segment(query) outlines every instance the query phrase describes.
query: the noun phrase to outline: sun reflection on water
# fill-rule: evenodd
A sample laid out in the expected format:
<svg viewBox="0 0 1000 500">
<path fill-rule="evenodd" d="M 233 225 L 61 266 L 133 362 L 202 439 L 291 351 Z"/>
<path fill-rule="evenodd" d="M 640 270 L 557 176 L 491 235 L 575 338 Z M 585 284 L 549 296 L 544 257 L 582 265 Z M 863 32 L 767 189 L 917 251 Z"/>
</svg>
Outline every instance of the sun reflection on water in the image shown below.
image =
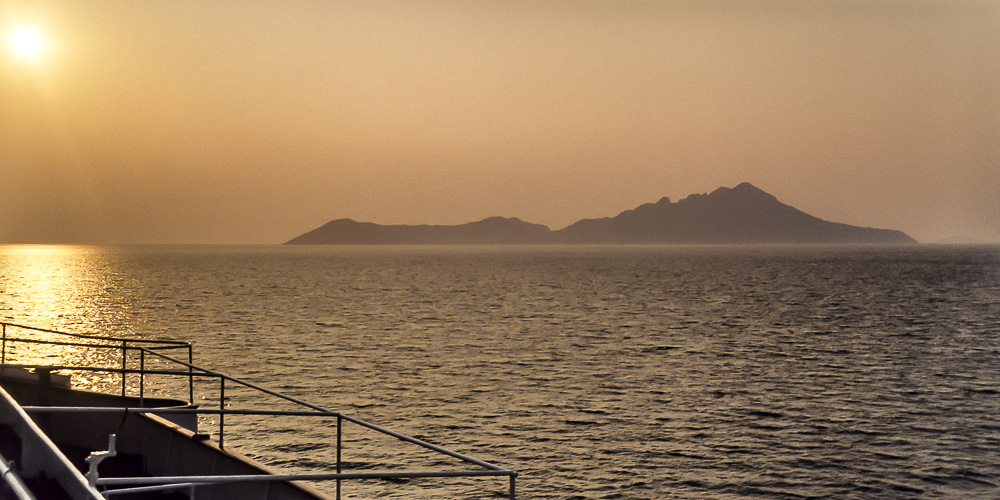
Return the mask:
<svg viewBox="0 0 1000 500">
<path fill-rule="evenodd" d="M 115 272 L 114 253 L 102 247 L 58 245 L 0 245 L 0 308 L 4 320 L 13 323 L 67 332 L 92 334 L 111 333 L 117 336 L 129 336 L 132 332 L 132 323 L 129 319 L 132 301 L 125 288 L 117 286 L 120 274 Z M 7 342 L 4 355 L 7 362 L 28 365 L 121 366 L 121 351 L 77 346 Z M 73 372 L 73 386 L 96 389 L 106 384 L 108 376 L 102 373 Z M 7 327 L 7 336 L 50 341 L 70 341 L 74 340 L 57 334 Z M 115 332 L 101 332 L 102 325 L 116 324 Z"/>
</svg>

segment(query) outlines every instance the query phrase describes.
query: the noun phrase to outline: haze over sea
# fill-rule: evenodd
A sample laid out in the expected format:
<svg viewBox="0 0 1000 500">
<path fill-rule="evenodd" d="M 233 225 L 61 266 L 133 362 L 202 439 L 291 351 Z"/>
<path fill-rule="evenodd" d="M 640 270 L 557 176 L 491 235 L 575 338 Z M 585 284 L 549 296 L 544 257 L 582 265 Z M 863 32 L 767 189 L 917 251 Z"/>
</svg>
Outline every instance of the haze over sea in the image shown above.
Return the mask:
<svg viewBox="0 0 1000 500">
<path fill-rule="evenodd" d="M 194 341 L 196 362 L 518 471 L 518 498 L 1000 498 L 1000 246 L 911 246 L 892 247 L 810 246 L 449 247 L 136 246 L 132 247 L 0 246 L 0 316 L 9 322 L 78 332 Z M 320 423 L 292 419 L 270 424 L 234 418 L 226 433 L 251 438 L 239 448 L 278 467 L 330 467 L 333 447 Z M 504 493 L 506 481 L 345 483 L 345 498 L 488 498 Z M 348 470 L 365 470 L 379 460 L 417 460 L 421 458 L 347 441 Z"/>
</svg>

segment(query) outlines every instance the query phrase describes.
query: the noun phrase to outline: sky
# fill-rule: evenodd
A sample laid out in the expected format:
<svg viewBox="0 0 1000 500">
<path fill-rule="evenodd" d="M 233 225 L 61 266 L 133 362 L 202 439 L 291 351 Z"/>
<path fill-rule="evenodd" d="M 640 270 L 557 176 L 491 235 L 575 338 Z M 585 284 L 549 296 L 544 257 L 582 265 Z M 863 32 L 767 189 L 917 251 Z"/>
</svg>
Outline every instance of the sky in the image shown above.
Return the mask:
<svg viewBox="0 0 1000 500">
<path fill-rule="evenodd" d="M 212 1 L 5 0 L 0 6 L 0 29 L 5 43 L 0 58 L 0 243 L 281 243 L 335 218 L 385 224 L 459 224 L 493 216 L 514 217 L 560 229 L 582 218 L 607 217 L 668 195 L 673 200 L 748 181 L 786 203 L 825 220 L 904 231 L 921 242 L 1000 242 L 1000 2 L 959 0 L 411 1 Z"/>
</svg>

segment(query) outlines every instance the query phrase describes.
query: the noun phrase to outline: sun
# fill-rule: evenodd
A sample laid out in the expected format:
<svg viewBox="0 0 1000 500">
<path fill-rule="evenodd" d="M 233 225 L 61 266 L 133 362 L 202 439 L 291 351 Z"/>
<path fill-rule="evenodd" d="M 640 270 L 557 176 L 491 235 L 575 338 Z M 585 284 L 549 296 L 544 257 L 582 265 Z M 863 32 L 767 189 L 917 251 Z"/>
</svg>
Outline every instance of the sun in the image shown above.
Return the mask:
<svg viewBox="0 0 1000 500">
<path fill-rule="evenodd" d="M 31 61 L 36 61 L 41 59 L 46 49 L 46 42 L 42 34 L 38 29 L 28 26 L 17 26 L 10 30 L 7 37 L 7 44 L 9 49 L 14 56 L 20 59 Z"/>
</svg>

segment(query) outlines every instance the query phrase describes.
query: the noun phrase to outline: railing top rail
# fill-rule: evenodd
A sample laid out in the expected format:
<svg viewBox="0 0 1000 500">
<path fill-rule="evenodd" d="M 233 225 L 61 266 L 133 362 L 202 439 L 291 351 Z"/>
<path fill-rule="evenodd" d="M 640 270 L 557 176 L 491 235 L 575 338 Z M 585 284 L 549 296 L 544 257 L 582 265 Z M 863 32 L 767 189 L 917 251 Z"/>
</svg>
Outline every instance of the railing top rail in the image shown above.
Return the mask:
<svg viewBox="0 0 1000 500">
<path fill-rule="evenodd" d="M 142 368 L 122 368 L 95 366 L 69 365 L 29 364 L 4 363 L 4 367 L 13 367 L 34 370 L 61 371 L 80 371 L 134 374 L 161 375 L 169 375 L 219 378 L 224 377 L 214 372 L 196 372 Z"/>
<path fill-rule="evenodd" d="M 282 416 L 312 416 L 332 418 L 344 416 L 339 413 L 330 413 L 315 411 L 269 410 L 246 410 L 179 407 L 117 407 L 101 406 L 93 407 L 71 406 L 22 406 L 26 413 L 129 413 L 143 414 L 147 413 L 158 414 L 241 415 Z"/>
<path fill-rule="evenodd" d="M 109 486 L 118 485 L 154 485 L 168 483 L 205 483 L 212 484 L 250 482 L 269 482 L 295 480 L 373 479 L 433 478 L 450 477 L 502 476 L 517 476 L 514 471 L 504 470 L 478 470 L 474 471 L 408 471 L 390 472 L 299 474 L 270 474 L 195 476 L 125 477 L 111 477 L 98 479 L 96 484 Z"/>
<path fill-rule="evenodd" d="M 10 322 L 0 321 L 0 325 L 34 331 L 80 338 L 118 342 L 145 343 L 184 346 L 190 346 L 191 342 L 173 340 L 155 339 L 144 339 L 124 337 L 104 336 L 100 335 L 73 333 L 11 323 Z"/>
<path fill-rule="evenodd" d="M 112 349 L 119 350 L 123 349 L 130 350 L 151 350 L 182 349 L 190 347 L 188 345 L 179 345 L 171 344 L 152 347 L 144 347 L 137 345 L 123 345 L 119 342 L 102 344 L 78 342 L 72 342 L 52 340 L 33 339 L 7 336 L 4 340 L 7 342 L 17 342 L 78 347 L 83 347 L 103 349 Z"/>
</svg>

